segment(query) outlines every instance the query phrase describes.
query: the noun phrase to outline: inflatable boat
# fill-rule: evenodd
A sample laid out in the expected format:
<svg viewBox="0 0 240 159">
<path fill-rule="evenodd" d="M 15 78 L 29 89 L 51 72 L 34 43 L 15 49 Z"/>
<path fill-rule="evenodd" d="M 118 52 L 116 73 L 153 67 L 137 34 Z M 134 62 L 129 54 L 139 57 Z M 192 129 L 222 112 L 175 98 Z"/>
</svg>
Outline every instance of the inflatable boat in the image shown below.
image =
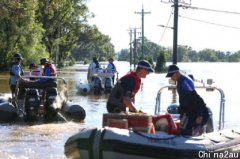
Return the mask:
<svg viewBox="0 0 240 159">
<path fill-rule="evenodd" d="M 151 159 L 194 159 L 205 158 L 209 159 L 232 158 L 240 158 L 240 129 L 224 129 L 225 94 L 220 88 L 213 86 L 204 84 L 203 86 L 195 86 L 198 88 L 205 89 L 207 92 L 212 91 L 218 91 L 220 94 L 220 108 L 218 130 L 214 131 L 212 116 L 207 124 L 206 132 L 198 136 L 178 136 L 180 128 L 179 119 L 179 114 L 175 113 L 176 105 L 172 103 L 168 108 L 168 113 L 161 113 L 161 94 L 164 89 L 171 90 L 176 89 L 175 85 L 164 86 L 159 91 L 157 95 L 154 115 L 125 113 L 112 113 L 103 114 L 103 128 L 91 128 L 82 130 L 68 139 L 65 144 L 65 154 L 68 158 L 89 159 Z"/>
<path fill-rule="evenodd" d="M 51 78 L 50 82 L 44 83 L 45 84 L 40 84 L 34 81 L 24 82 L 18 82 L 16 87 L 16 91 L 12 99 L 9 96 L 8 100 L 5 96 L 0 97 L 0 113 L 0 122 L 15 122 L 20 121 L 29 122 L 42 121 L 46 122 L 65 121 L 71 121 L 80 122 L 84 120 L 86 115 L 85 110 L 81 106 L 69 101 L 68 102 L 67 89 L 67 84 L 63 78 L 54 77 L 56 78 L 52 79 L 52 77 L 47 77 L 41 76 L 43 77 L 35 77 L 38 78 Z M 26 78 L 35 78 L 32 76 L 30 77 L 23 77 Z"/>
<path fill-rule="evenodd" d="M 68 139 L 65 145 L 65 154 L 68 158 L 79 159 L 100 159 L 98 158 L 107 159 L 193 159 L 206 158 L 210 159 L 221 158 L 240 158 L 240 131 L 234 130 L 224 130 L 216 132 L 208 133 L 201 136 L 192 137 L 188 137 L 171 135 L 161 132 L 153 134 L 136 131 L 129 130 L 125 129 L 105 127 L 106 128 L 96 128 L 83 130 L 75 135 Z"/>
<path fill-rule="evenodd" d="M 89 76 L 88 82 L 82 79 L 78 82 L 76 83 L 76 87 L 79 93 L 82 94 L 88 94 L 92 93 L 96 95 L 99 95 L 103 93 L 107 94 L 110 93 L 113 87 L 113 83 L 112 78 L 114 76 L 114 72 L 111 71 L 113 70 L 98 68 L 97 69 L 96 68 L 93 72 L 95 73 L 87 75 Z"/>
</svg>

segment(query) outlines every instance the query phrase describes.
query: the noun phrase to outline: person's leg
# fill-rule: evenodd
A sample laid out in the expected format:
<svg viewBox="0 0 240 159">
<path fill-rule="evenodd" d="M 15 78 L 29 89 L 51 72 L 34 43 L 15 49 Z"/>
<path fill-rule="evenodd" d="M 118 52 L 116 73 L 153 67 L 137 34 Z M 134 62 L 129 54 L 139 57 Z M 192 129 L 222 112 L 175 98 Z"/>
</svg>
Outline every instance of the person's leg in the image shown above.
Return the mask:
<svg viewBox="0 0 240 159">
<path fill-rule="evenodd" d="M 113 76 L 112 79 L 112 84 L 114 85 L 115 80 L 115 76 Z"/>
<path fill-rule="evenodd" d="M 10 87 L 12 95 L 12 99 L 15 98 L 15 93 L 16 85 L 10 85 Z"/>
</svg>

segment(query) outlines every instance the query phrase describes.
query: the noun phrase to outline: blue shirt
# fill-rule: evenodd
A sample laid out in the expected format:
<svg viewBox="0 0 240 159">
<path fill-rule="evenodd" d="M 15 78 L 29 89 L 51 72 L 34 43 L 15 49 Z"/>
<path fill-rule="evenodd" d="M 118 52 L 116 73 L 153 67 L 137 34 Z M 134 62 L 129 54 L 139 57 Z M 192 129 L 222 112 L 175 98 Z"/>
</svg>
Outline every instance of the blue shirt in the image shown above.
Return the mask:
<svg viewBox="0 0 240 159">
<path fill-rule="evenodd" d="M 11 75 L 10 80 L 10 84 L 12 85 L 16 85 L 18 77 L 19 75 L 20 77 L 22 73 L 22 69 L 20 65 L 18 64 L 13 64 L 10 69 L 11 69 L 10 72 L 11 72 L 15 75 Z"/>
<path fill-rule="evenodd" d="M 195 89 L 194 83 L 190 77 L 186 75 L 182 74 L 177 84 L 177 89 L 179 96 L 180 109 L 181 113 L 185 113 L 190 117 L 195 118 L 199 116 L 209 116 L 206 114 L 207 110 L 206 105 L 202 98 L 198 95 Z"/>
</svg>

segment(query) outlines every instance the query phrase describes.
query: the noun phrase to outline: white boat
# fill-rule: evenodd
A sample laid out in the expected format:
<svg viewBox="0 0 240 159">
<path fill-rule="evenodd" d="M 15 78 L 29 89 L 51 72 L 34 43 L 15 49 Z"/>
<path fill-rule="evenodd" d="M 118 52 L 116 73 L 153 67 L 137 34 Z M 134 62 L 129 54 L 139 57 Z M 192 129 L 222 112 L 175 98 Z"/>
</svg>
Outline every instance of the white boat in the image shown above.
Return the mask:
<svg viewBox="0 0 240 159">
<path fill-rule="evenodd" d="M 92 84 L 87 82 L 86 80 L 80 79 L 81 80 L 76 83 L 76 87 L 79 93 L 82 94 L 89 94 L 92 88 Z"/>
<path fill-rule="evenodd" d="M 175 129 L 179 129 L 177 125 L 179 121 L 174 119 L 179 114 L 173 114 L 169 119 L 169 114 L 159 115 L 161 102 L 161 96 L 163 89 L 173 90 L 177 87 L 174 85 L 169 85 L 161 88 L 158 93 L 155 108 L 155 114 L 152 119 L 149 120 L 149 116 L 145 114 L 143 121 L 141 114 L 136 121 L 136 119 L 132 120 L 132 114 L 108 114 L 103 116 L 103 128 L 91 128 L 82 130 L 68 139 L 65 144 L 65 154 L 68 158 L 89 159 L 196 159 L 203 158 L 208 159 L 225 158 L 240 158 L 240 130 L 236 129 L 224 129 L 225 96 L 223 91 L 219 88 L 209 85 L 197 86 L 197 88 L 201 88 L 207 91 L 218 91 L 220 94 L 220 109 L 218 130 L 213 132 L 212 122 L 207 123 L 210 128 L 208 128 L 207 132 L 199 136 L 185 136 L 175 135 Z M 153 124 L 157 132 L 151 131 L 151 121 Z M 139 125 L 146 128 L 139 130 Z"/>
<path fill-rule="evenodd" d="M 106 93 L 110 93 L 113 87 L 112 77 L 114 76 L 114 72 L 108 69 L 96 68 L 98 69 L 95 69 L 93 74 L 89 74 L 88 81 L 86 80 L 80 79 L 80 81 L 76 83 L 76 87 L 79 93 L 82 94 L 88 94 L 92 93 L 98 95 L 102 93 L 102 92 Z"/>
<path fill-rule="evenodd" d="M 224 130 L 210 133 L 195 137 L 187 137 L 181 136 L 169 135 L 165 133 L 160 133 L 152 134 L 135 131 L 127 130 L 128 129 L 110 128 L 107 127 L 99 129 L 97 128 L 83 130 L 79 133 L 69 138 L 65 145 L 65 154 L 68 158 L 89 159 L 161 159 L 192 159 L 207 158 L 211 159 L 218 158 L 240 158 L 240 131 L 228 130 Z"/>
</svg>

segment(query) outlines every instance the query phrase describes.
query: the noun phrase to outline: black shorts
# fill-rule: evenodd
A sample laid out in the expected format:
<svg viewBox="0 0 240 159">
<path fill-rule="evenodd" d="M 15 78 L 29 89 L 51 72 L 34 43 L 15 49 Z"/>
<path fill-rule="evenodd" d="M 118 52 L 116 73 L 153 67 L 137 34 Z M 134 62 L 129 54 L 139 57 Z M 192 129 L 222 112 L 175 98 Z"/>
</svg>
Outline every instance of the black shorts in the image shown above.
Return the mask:
<svg viewBox="0 0 240 159">
<path fill-rule="evenodd" d="M 126 108 L 121 106 L 120 106 L 107 102 L 107 109 L 109 113 L 119 113 L 123 111 L 126 111 Z"/>
</svg>

